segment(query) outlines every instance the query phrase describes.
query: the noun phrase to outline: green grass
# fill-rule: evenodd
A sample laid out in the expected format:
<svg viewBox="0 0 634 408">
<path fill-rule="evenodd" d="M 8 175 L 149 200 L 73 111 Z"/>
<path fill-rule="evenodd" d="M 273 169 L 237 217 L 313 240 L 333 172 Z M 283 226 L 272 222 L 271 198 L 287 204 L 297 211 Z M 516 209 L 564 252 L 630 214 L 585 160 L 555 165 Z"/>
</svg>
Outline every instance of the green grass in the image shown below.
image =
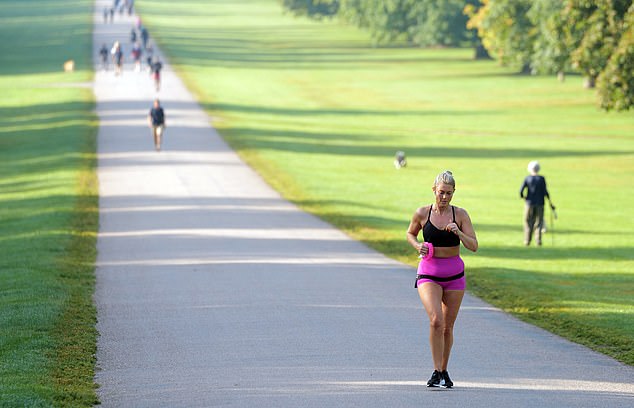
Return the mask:
<svg viewBox="0 0 634 408">
<path fill-rule="evenodd" d="M 0 3 L 0 144 L 0 334 L 0 406 L 90 406 L 97 402 L 93 378 L 96 337 L 94 307 L 92 301 L 94 283 L 95 233 L 98 224 L 96 179 L 94 171 L 96 122 L 92 92 L 89 83 L 92 78 L 92 1 L 17 0 Z M 76 73 L 62 73 L 62 64 L 70 58 L 76 61 Z"/>
<path fill-rule="evenodd" d="M 634 364 L 634 220 L 630 213 L 634 203 L 634 115 L 599 112 L 594 92 L 583 90 L 580 77 L 570 76 L 564 84 L 551 77 L 522 77 L 490 61 L 471 61 L 472 50 L 448 49 L 372 48 L 367 34 L 335 22 L 313 22 L 283 14 L 277 1 L 144 0 L 137 2 L 146 23 L 206 109 L 223 137 L 283 195 L 389 256 L 414 266 L 417 258 L 403 237 L 414 208 L 432 202 L 431 184 L 437 172 L 451 168 L 458 182 L 454 203 L 469 210 L 481 244 L 477 255 L 465 254 L 470 291 L 516 315 L 630 364 Z M 560 216 L 539 249 L 522 247 L 522 203 L 518 193 L 529 160 L 539 160 Z M 397 172 L 391 165 L 395 150 L 405 150 L 410 166 Z"/>
</svg>

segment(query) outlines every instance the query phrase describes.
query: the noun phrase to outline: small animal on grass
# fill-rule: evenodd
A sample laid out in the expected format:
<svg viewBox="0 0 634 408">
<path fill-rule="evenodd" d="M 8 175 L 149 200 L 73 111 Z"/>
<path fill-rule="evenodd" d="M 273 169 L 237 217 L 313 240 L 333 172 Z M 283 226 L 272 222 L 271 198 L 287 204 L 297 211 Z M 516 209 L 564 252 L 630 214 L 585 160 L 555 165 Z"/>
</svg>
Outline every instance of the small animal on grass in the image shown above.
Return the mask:
<svg viewBox="0 0 634 408">
<path fill-rule="evenodd" d="M 65 72 L 73 72 L 74 70 L 74 60 L 69 60 L 65 62 L 63 66 Z"/>
<path fill-rule="evenodd" d="M 394 161 L 394 165 L 396 169 L 399 169 L 407 166 L 407 162 L 404 151 L 397 151 L 395 155 Z"/>
</svg>

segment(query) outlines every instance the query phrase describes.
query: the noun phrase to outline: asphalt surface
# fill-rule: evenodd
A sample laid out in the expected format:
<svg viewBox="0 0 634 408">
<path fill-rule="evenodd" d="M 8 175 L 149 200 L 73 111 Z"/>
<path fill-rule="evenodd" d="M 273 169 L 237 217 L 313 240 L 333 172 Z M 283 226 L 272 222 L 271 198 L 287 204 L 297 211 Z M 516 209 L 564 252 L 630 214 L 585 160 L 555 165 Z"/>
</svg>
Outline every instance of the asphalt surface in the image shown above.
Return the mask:
<svg viewBox="0 0 634 408">
<path fill-rule="evenodd" d="M 415 269 L 388 259 L 353 240 L 329 225 L 287 203 L 233 153 L 212 128 L 210 120 L 167 64 L 164 70 L 162 90 L 157 94 L 147 73 L 134 72 L 128 63 L 121 78 L 110 71 L 96 73 L 94 88 L 100 125 L 98 140 L 98 171 L 100 186 L 100 217 L 96 295 L 99 334 L 96 378 L 103 407 L 417 407 L 421 406 L 502 407 L 634 407 L 634 369 L 509 316 L 467 294 L 455 330 L 456 340 L 449 369 L 456 386 L 451 390 L 425 388 L 432 369 L 428 341 L 428 322 L 413 284 Z M 128 60 L 133 18 L 116 16 L 114 24 L 103 24 L 101 9 L 112 1 L 96 1 L 94 49 L 121 39 Z M 146 117 L 155 96 L 160 96 L 168 122 L 162 151 L 155 153 Z"/>
</svg>

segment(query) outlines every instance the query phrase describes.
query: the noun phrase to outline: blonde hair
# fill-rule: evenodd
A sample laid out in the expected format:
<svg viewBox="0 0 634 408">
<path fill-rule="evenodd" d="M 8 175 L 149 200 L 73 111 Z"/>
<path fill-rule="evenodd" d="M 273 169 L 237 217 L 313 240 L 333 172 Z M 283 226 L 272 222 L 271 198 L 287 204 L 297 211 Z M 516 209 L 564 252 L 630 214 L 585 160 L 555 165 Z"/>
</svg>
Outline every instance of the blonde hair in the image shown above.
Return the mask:
<svg viewBox="0 0 634 408">
<path fill-rule="evenodd" d="M 455 180 L 451 171 L 447 170 L 437 175 L 434 182 L 434 187 L 438 186 L 437 185 L 442 183 L 450 185 L 455 188 Z"/>
</svg>

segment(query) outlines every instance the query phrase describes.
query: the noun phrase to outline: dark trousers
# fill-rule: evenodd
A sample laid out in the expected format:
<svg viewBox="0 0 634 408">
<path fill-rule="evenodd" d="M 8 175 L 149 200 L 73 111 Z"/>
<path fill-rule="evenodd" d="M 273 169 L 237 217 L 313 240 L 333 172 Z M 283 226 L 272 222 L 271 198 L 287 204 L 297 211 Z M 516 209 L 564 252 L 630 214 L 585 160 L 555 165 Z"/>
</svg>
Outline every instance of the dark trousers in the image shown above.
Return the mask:
<svg viewBox="0 0 634 408">
<path fill-rule="evenodd" d="M 537 245 L 542 245 L 542 231 L 544 223 L 544 205 L 531 205 L 527 203 L 525 207 L 524 216 L 524 244 L 529 245 L 534 234 Z"/>
</svg>

